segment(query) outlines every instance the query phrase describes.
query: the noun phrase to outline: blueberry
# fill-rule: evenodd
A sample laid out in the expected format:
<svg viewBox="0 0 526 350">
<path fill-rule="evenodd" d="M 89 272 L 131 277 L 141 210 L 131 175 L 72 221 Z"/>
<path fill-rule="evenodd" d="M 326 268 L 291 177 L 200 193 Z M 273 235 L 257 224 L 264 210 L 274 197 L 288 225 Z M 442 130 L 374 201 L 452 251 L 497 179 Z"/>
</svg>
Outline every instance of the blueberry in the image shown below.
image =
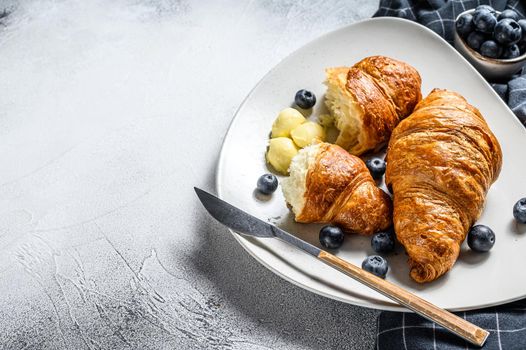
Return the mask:
<svg viewBox="0 0 526 350">
<path fill-rule="evenodd" d="M 474 225 L 470 230 L 468 234 L 468 240 L 467 238 L 468 245 L 473 251 L 480 252 L 486 252 L 490 250 L 493 246 L 495 242 L 495 235 L 493 231 L 488 227 L 484 225 Z"/>
<path fill-rule="evenodd" d="M 497 20 L 499 21 L 502 19 L 509 18 L 514 20 L 517 21 L 519 20 L 519 15 L 514 11 L 510 9 L 507 9 L 503 11 L 498 15 Z"/>
<path fill-rule="evenodd" d="M 342 230 L 338 227 L 333 225 L 326 225 L 320 230 L 319 239 L 322 246 L 329 249 L 335 249 L 340 248 L 343 243 L 344 239 L 344 234 Z"/>
<path fill-rule="evenodd" d="M 517 22 L 521 28 L 522 37 L 520 41 L 522 42 L 526 42 L 526 19 L 522 19 Z"/>
<path fill-rule="evenodd" d="M 316 98 L 314 94 L 308 90 L 302 89 L 297 92 L 295 96 L 295 101 L 296 105 L 303 109 L 308 109 L 312 108 L 315 104 L 316 102 Z"/>
<path fill-rule="evenodd" d="M 375 158 L 368 159 L 365 163 L 371 174 L 373 178 L 373 179 L 377 180 L 381 178 L 384 174 L 386 169 L 386 163 L 383 159 L 375 157 Z"/>
<path fill-rule="evenodd" d="M 477 32 L 471 32 L 473 33 L 469 34 L 466 40 L 469 47 L 473 49 L 478 51 L 483 42 L 486 40 L 486 36 L 484 34 Z"/>
<path fill-rule="evenodd" d="M 517 44 L 520 51 L 520 53 L 521 55 L 526 53 L 526 41 L 522 41 Z"/>
<path fill-rule="evenodd" d="M 497 23 L 497 18 L 496 20 L 495 14 L 485 9 L 480 10 L 476 10 L 473 15 L 473 21 L 474 25 L 477 30 L 485 33 L 489 33 L 493 32 L 494 28 Z"/>
<path fill-rule="evenodd" d="M 518 45 L 514 44 L 505 48 L 502 54 L 502 58 L 505 59 L 512 59 L 517 57 L 521 55 Z"/>
<path fill-rule="evenodd" d="M 497 58 L 501 56 L 502 52 L 502 47 L 498 43 L 493 40 L 488 40 L 483 43 L 482 44 L 480 48 L 480 52 L 483 56 L 491 58 Z"/>
<path fill-rule="evenodd" d="M 257 182 L 257 190 L 262 193 L 268 195 L 272 193 L 277 189 L 278 185 L 278 180 L 276 176 L 272 174 L 265 174 L 261 176 L 260 176 Z"/>
<path fill-rule="evenodd" d="M 522 30 L 520 25 L 514 20 L 509 18 L 505 18 L 498 22 L 494 30 L 494 38 L 500 43 L 504 45 L 512 45 L 520 41 L 522 37 Z"/>
<path fill-rule="evenodd" d="M 513 208 L 513 215 L 517 221 L 518 222 L 524 224 L 526 224 L 526 197 L 525 197 L 516 202 Z"/>
<path fill-rule="evenodd" d="M 475 11 L 479 11 L 484 10 L 488 11 L 493 14 L 496 15 L 496 10 L 492 7 L 489 5 L 480 5 L 476 7 Z"/>
<path fill-rule="evenodd" d="M 472 14 L 468 13 L 459 17 L 456 22 L 456 29 L 457 31 L 461 37 L 465 37 L 470 33 L 474 31 L 473 18 Z"/>
<path fill-rule="evenodd" d="M 375 233 L 372 237 L 371 242 L 371 246 L 374 251 L 378 253 L 388 253 L 394 250 L 395 245 L 395 241 L 394 232 L 391 230 L 385 231 Z"/>
<path fill-rule="evenodd" d="M 386 260 L 382 257 L 377 255 L 373 255 L 367 257 L 362 263 L 362 269 L 363 269 L 381 278 L 385 278 L 388 271 L 388 264 Z"/>
</svg>

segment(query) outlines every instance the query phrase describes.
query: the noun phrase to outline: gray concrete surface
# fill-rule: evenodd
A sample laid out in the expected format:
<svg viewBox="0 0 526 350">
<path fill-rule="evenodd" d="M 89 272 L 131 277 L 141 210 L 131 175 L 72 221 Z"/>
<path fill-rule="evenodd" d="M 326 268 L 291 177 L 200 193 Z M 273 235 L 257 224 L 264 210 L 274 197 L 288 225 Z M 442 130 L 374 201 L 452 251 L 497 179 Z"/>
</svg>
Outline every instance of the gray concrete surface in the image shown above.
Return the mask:
<svg viewBox="0 0 526 350">
<path fill-rule="evenodd" d="M 8 0 L 0 3 L 11 12 L 0 27 L 0 347 L 4 349 L 364 349 L 374 347 L 376 312 L 326 299 L 293 286 L 262 267 L 239 246 L 225 228 L 211 220 L 196 201 L 192 186 L 214 190 L 214 170 L 222 140 L 235 110 L 252 86 L 286 55 L 317 36 L 373 14 L 378 2 L 363 0 L 298 1 L 73 0 Z"/>
</svg>

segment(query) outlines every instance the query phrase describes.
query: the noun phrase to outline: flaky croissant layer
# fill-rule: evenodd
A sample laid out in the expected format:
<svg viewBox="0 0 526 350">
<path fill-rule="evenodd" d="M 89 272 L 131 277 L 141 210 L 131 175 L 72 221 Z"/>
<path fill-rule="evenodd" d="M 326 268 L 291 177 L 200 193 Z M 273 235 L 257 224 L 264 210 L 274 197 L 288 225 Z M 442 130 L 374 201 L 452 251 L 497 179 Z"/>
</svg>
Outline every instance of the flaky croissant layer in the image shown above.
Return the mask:
<svg viewBox="0 0 526 350">
<path fill-rule="evenodd" d="M 339 226 L 346 232 L 363 234 L 368 235 L 391 226 L 392 208 L 390 197 L 378 187 L 361 159 L 350 154 L 339 146 L 326 143 L 320 143 L 301 150 L 293 159 L 289 170 L 291 175 L 282 181 L 282 187 L 285 198 L 295 214 L 295 221 L 306 223 L 312 222 L 333 223 Z"/>
<path fill-rule="evenodd" d="M 404 246 L 408 254 L 412 278 L 418 282 L 428 282 L 436 279 L 451 269 L 459 254 L 461 245 L 465 238 L 469 229 L 480 215 L 483 209 L 486 194 L 490 186 L 498 177 L 502 162 L 502 152 L 498 142 L 478 110 L 472 106 L 460 95 L 451 91 L 435 89 L 417 105 L 413 113 L 396 127 L 389 142 L 387 157 L 386 184 L 392 188 L 394 208 L 393 219 L 397 238 Z"/>
<path fill-rule="evenodd" d="M 401 120 L 409 115 L 421 98 L 421 79 L 415 68 L 403 62 L 384 56 L 373 56 L 365 58 L 351 67 L 327 68 L 326 73 L 326 79 L 327 91 L 325 97 L 325 102 L 335 121 L 335 125 L 340 132 L 337 139 L 336 143 L 354 155 L 359 155 L 368 151 L 381 149 L 387 143 L 392 131 Z"/>
</svg>

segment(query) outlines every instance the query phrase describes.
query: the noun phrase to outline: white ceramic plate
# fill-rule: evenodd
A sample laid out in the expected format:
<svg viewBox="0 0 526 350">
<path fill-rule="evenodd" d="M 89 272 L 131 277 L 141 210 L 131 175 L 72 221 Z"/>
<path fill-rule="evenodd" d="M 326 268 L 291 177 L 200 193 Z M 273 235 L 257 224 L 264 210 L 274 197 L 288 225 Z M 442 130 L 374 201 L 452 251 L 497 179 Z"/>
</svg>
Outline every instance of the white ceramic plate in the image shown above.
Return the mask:
<svg viewBox="0 0 526 350">
<path fill-rule="evenodd" d="M 478 222 L 491 226 L 496 233 L 496 244 L 488 254 L 475 254 L 464 244 L 461 255 L 453 269 L 447 274 L 433 283 L 418 285 L 408 277 L 407 257 L 402 249 L 388 257 L 390 269 L 387 279 L 404 287 L 441 307 L 453 310 L 466 310 L 504 303 L 526 296 L 526 225 L 516 225 L 512 215 L 513 204 L 521 197 L 526 197 L 526 131 L 508 108 L 479 74 L 450 46 L 436 34 L 422 26 L 405 20 L 390 18 L 376 18 L 354 24 L 323 36 L 300 49 L 285 59 L 267 74 L 248 96 L 239 109 L 226 136 L 218 165 L 217 178 L 217 190 L 220 197 L 258 217 L 276 224 L 318 246 L 318 231 L 321 226 L 294 223 L 279 188 L 269 200 L 259 198 L 254 191 L 256 181 L 260 175 L 269 171 L 266 166 L 264 156 L 272 123 L 279 111 L 292 103 L 295 92 L 302 88 L 310 89 L 319 97 L 313 115 L 319 114 L 325 89 L 323 84 L 325 67 L 351 65 L 369 55 L 384 55 L 405 61 L 415 67 L 422 76 L 422 91 L 425 97 L 434 87 L 451 89 L 460 93 L 472 104 L 480 109 L 501 144 L 504 156 L 501 175 L 488 194 L 484 213 Z M 276 239 L 253 239 L 233 234 L 241 245 L 266 267 L 291 282 L 313 292 L 349 303 L 378 309 L 404 310 L 386 298 L 311 257 Z M 347 236 L 344 246 L 337 252 L 338 256 L 359 265 L 366 256 L 373 253 L 368 237 Z"/>
</svg>

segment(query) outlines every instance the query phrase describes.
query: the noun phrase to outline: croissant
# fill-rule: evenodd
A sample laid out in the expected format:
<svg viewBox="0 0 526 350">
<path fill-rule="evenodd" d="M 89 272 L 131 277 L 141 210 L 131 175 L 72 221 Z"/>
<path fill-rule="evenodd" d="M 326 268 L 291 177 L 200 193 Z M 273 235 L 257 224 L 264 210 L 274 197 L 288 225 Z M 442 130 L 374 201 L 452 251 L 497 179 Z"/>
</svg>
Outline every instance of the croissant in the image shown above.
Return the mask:
<svg viewBox="0 0 526 350">
<path fill-rule="evenodd" d="M 281 182 L 285 199 L 295 214 L 295 221 L 305 223 L 315 222 L 324 223 L 334 223 L 347 232 L 368 235 L 380 230 L 386 229 L 392 225 L 392 206 L 390 197 L 376 185 L 367 168 L 361 159 L 350 154 L 339 146 L 327 143 L 319 143 L 302 149 L 292 160 L 290 167 L 290 176 Z"/>
<path fill-rule="evenodd" d="M 394 214 L 394 226 L 397 238 L 404 246 L 409 256 L 410 274 L 414 280 L 421 283 L 433 281 L 451 269 L 459 254 L 461 245 L 469 229 L 478 218 L 483 208 L 486 194 L 490 186 L 497 178 L 500 172 L 502 161 L 502 152 L 498 142 L 478 110 L 472 106 L 460 95 L 451 91 L 435 89 L 417 105 L 413 113 L 399 124 L 392 134 L 387 151 L 386 183 L 393 193 Z"/>
<path fill-rule="evenodd" d="M 362 60 L 352 67 L 346 67 L 330 68 L 326 70 L 326 79 L 327 91 L 325 97 L 325 103 L 334 119 L 334 123 L 339 132 L 336 143 L 354 155 L 359 155 L 368 151 L 381 149 L 388 141 L 392 131 L 399 122 L 410 114 L 415 106 L 421 99 L 421 78 L 415 68 L 403 62 L 385 56 L 372 56 Z"/>
</svg>

